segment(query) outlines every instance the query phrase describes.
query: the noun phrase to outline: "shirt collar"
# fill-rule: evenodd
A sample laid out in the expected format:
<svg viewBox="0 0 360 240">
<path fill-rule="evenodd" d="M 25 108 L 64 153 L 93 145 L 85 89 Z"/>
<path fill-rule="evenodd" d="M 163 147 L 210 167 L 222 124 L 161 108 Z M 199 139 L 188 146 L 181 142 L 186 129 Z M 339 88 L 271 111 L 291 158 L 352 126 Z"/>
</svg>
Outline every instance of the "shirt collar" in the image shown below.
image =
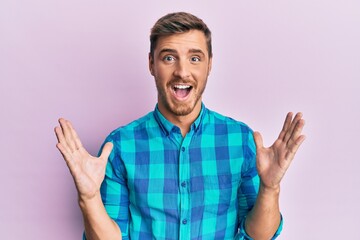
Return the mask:
<svg viewBox="0 0 360 240">
<path fill-rule="evenodd" d="M 166 119 L 163 115 L 159 110 L 158 108 L 158 104 L 157 103 L 154 112 L 154 114 L 155 118 L 163 132 L 168 136 L 174 129 L 179 129 L 178 127 Z M 206 115 L 207 111 L 207 110 L 204 104 L 202 102 L 201 107 L 201 109 L 199 115 L 193 123 L 190 128 L 190 131 L 195 130 L 193 131 L 197 132 L 201 125 L 205 115 Z"/>
</svg>

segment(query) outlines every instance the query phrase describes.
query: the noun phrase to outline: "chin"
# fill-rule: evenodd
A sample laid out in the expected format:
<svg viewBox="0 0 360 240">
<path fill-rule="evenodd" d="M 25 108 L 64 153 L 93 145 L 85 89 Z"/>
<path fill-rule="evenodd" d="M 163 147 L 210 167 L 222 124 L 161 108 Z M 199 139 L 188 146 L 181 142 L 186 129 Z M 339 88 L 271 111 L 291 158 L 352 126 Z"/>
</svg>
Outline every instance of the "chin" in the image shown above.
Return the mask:
<svg viewBox="0 0 360 240">
<path fill-rule="evenodd" d="M 196 106 L 196 102 L 194 103 L 188 103 L 172 104 L 169 106 L 168 104 L 168 110 L 174 114 L 174 115 L 179 116 L 185 116 L 191 114 L 194 110 Z"/>
<path fill-rule="evenodd" d="M 182 108 L 180 109 L 172 109 L 172 112 L 177 116 L 184 116 L 189 115 L 192 111 L 194 109 L 188 108 Z"/>
</svg>

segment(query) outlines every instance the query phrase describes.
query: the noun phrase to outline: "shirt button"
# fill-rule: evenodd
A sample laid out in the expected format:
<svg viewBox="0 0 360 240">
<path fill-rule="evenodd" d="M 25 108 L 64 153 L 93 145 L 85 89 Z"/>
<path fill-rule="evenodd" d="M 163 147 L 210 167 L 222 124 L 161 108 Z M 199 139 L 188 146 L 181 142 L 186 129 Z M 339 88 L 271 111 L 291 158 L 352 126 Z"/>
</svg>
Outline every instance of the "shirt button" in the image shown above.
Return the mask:
<svg viewBox="0 0 360 240">
<path fill-rule="evenodd" d="M 183 153 L 185 151 L 185 147 L 182 147 L 181 150 Z"/>
<path fill-rule="evenodd" d="M 183 219 L 182 222 L 185 226 L 187 223 L 187 219 Z"/>
<path fill-rule="evenodd" d="M 186 187 L 186 182 L 185 181 L 181 183 L 182 188 L 183 187 Z"/>
</svg>

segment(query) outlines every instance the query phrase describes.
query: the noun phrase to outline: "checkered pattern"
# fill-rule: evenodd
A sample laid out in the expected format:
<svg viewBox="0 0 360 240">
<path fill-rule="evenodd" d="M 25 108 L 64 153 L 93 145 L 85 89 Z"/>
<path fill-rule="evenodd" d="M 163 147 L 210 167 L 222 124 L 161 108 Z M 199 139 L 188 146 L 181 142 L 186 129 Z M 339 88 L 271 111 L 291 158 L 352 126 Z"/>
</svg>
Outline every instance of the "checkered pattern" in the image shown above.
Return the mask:
<svg viewBox="0 0 360 240">
<path fill-rule="evenodd" d="M 164 118 L 157 108 L 152 112 L 126 126 L 113 131 L 104 142 L 112 142 L 114 146 L 107 166 L 105 179 L 101 188 L 101 193 L 105 207 L 110 217 L 115 220 L 120 227 L 124 239 L 159 239 L 163 240 L 178 239 L 251 239 L 245 232 L 244 227 L 245 217 L 254 204 L 258 193 L 259 181 L 255 161 L 255 147 L 251 129 L 242 123 L 209 110 L 203 106 L 200 115 L 192 125 L 189 133 L 183 139 L 179 128 L 175 126 Z M 281 224 L 273 239 L 281 232 Z"/>
</svg>

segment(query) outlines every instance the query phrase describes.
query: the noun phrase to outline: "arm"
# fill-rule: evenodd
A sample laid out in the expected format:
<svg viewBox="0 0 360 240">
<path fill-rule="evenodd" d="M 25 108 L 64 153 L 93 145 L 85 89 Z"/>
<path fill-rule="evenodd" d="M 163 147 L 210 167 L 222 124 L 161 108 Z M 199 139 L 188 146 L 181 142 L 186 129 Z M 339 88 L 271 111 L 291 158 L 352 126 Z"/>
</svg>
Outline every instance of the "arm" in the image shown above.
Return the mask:
<svg viewBox="0 0 360 240">
<path fill-rule="evenodd" d="M 110 218 L 105 209 L 99 193 L 94 198 L 86 200 L 79 200 L 79 204 L 83 215 L 85 231 L 85 234 L 88 240 L 113 239 L 119 240 L 123 238 L 121 238 L 121 232 L 117 224 Z"/>
<path fill-rule="evenodd" d="M 264 187 L 260 186 L 259 192 L 254 206 L 248 214 L 246 218 L 245 227 L 247 234 L 254 239 L 259 240 L 263 239 L 265 240 L 272 239 L 280 224 L 281 218 L 279 207 L 279 191 L 273 190 L 275 191 L 265 189 Z"/>
<path fill-rule="evenodd" d="M 83 215 L 86 235 L 88 240 L 109 239 L 121 239 L 121 232 L 118 226 L 108 215 L 104 207 L 100 194 L 100 186 L 104 178 L 106 164 L 113 147 L 112 143 L 106 143 L 103 148 L 102 152 L 98 158 L 91 156 L 85 149 L 70 122 L 63 119 L 59 119 L 60 127 L 55 127 L 55 132 L 58 140 L 57 147 L 63 156 L 73 178 L 76 186 L 79 198 L 79 204 Z"/>
<path fill-rule="evenodd" d="M 280 183 L 289 166 L 302 142 L 305 140 L 305 136 L 301 135 L 302 129 L 305 124 L 301 113 L 298 113 L 292 121 L 292 113 L 289 113 L 286 118 L 283 128 L 274 144 L 270 148 L 265 148 L 260 133 L 256 132 L 254 134 L 254 138 L 256 146 L 256 163 L 258 172 L 260 179 L 260 186 L 258 196 L 254 206 L 247 216 L 245 224 L 245 228 L 248 235 L 257 240 L 266 239 L 271 239 L 274 235 L 279 226 L 281 218 L 280 216 L 279 205 Z"/>
</svg>

